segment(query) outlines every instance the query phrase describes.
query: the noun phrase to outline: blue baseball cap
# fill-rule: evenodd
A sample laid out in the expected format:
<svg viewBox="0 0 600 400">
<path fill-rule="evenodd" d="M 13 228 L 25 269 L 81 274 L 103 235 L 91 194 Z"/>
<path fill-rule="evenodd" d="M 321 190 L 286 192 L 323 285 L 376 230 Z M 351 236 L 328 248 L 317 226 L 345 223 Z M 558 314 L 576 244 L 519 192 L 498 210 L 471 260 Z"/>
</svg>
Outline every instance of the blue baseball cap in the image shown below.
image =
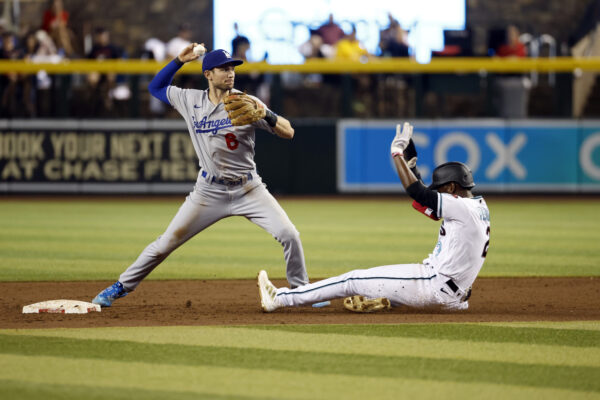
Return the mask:
<svg viewBox="0 0 600 400">
<path fill-rule="evenodd" d="M 204 57 L 202 66 L 203 72 L 227 64 L 231 64 L 235 66 L 242 64 L 244 62 L 241 60 L 232 58 L 230 54 L 226 51 L 222 49 L 216 49 L 206 54 Z"/>
</svg>

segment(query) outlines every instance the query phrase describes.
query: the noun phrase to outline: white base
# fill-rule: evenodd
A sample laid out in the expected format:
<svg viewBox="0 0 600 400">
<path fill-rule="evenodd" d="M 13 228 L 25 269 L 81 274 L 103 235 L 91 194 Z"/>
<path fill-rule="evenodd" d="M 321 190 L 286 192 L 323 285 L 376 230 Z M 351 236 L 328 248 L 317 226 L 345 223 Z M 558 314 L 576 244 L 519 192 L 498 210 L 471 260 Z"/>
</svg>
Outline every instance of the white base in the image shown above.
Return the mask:
<svg viewBox="0 0 600 400">
<path fill-rule="evenodd" d="M 23 313 L 52 313 L 75 314 L 85 314 L 89 312 L 101 312 L 101 308 L 100 305 L 76 300 L 50 300 L 29 305 L 23 307 Z"/>
</svg>

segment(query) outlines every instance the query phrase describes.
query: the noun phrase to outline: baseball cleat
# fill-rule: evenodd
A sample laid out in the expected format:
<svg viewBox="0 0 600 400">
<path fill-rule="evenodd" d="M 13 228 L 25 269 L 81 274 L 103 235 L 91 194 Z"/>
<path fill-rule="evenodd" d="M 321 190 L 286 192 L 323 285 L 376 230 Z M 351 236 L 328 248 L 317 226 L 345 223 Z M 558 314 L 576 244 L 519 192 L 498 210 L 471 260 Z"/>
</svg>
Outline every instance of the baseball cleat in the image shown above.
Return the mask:
<svg viewBox="0 0 600 400">
<path fill-rule="evenodd" d="M 391 305 L 390 301 L 386 298 L 378 298 L 372 299 L 362 296 L 357 295 L 345 298 L 343 302 L 345 308 L 351 311 L 356 312 L 364 313 L 373 312 L 385 309 L 391 309 Z"/>
<path fill-rule="evenodd" d="M 92 301 L 92 303 L 100 305 L 102 307 L 110 307 L 114 300 L 126 296 L 128 293 L 123 286 L 121 282 L 117 281 L 112 285 L 108 287 L 98 294 Z"/>
<path fill-rule="evenodd" d="M 258 284 L 262 310 L 265 312 L 271 312 L 283 306 L 279 302 L 276 297 L 277 288 L 272 284 L 268 278 L 266 271 L 262 270 L 258 274 Z"/>
</svg>

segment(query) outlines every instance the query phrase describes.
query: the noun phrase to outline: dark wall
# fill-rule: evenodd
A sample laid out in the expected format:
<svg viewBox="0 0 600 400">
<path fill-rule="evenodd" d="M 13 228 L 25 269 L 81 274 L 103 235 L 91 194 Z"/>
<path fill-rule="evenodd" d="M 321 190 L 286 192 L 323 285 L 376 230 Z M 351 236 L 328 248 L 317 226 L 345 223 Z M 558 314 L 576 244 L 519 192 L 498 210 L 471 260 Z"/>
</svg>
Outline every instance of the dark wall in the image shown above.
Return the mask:
<svg viewBox="0 0 600 400">
<path fill-rule="evenodd" d="M 257 132 L 256 139 L 256 154 L 255 159 L 258 171 L 272 193 L 328 194 L 336 192 L 336 124 L 335 120 L 301 120 L 291 122 L 295 129 L 295 137 L 291 140 L 285 140 L 261 131 Z"/>
</svg>

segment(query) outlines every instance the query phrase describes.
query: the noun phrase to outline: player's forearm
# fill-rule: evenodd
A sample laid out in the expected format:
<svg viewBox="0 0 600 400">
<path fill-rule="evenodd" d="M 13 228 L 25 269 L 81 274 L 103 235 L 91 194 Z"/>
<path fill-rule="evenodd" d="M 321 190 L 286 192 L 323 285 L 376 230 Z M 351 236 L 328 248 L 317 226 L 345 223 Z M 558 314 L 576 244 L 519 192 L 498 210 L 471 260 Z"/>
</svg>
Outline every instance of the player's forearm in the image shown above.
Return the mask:
<svg viewBox="0 0 600 400">
<path fill-rule="evenodd" d="M 178 58 L 176 58 L 173 60 L 157 73 L 148 86 L 149 91 L 153 96 L 166 103 L 170 105 L 167 95 L 167 88 L 171 83 L 175 75 L 180 68 L 184 65 Z"/>
<path fill-rule="evenodd" d="M 415 200 L 421 205 L 429 207 L 433 210 L 437 210 L 437 202 L 438 196 L 436 192 L 425 187 L 422 183 L 411 170 L 407 163 L 401 155 L 397 154 L 393 156 L 393 157 L 396 168 L 401 181 L 408 195 Z"/>
<path fill-rule="evenodd" d="M 276 135 L 282 138 L 289 139 L 293 138 L 295 132 L 290 122 L 285 117 L 277 116 L 276 124 L 273 128 Z"/>
<path fill-rule="evenodd" d="M 418 181 L 417 177 L 413 174 L 403 156 L 399 154 L 395 154 L 393 157 L 394 163 L 399 177 L 405 189 L 409 186 Z"/>
</svg>

